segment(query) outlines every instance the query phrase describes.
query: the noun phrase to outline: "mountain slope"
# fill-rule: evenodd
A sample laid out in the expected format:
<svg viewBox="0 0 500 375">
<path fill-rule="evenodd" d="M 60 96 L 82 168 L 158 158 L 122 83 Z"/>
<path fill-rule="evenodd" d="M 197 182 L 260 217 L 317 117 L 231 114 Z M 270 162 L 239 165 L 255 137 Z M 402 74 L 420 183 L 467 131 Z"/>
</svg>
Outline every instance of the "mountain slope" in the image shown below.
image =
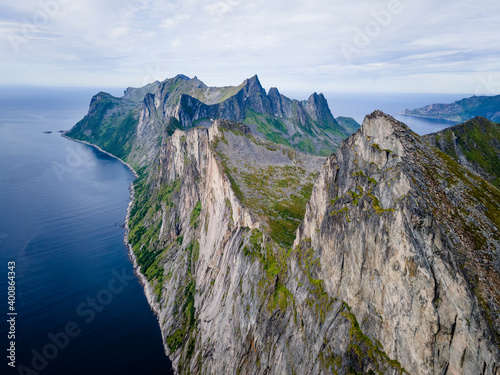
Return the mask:
<svg viewBox="0 0 500 375">
<path fill-rule="evenodd" d="M 325 280 L 325 289 L 350 305 L 362 328 L 372 339 L 380 342 L 390 356 L 395 356 L 409 373 L 420 374 L 455 373 L 460 374 L 499 374 L 500 290 L 500 191 L 472 173 L 438 150 L 429 147 L 403 124 L 380 112 L 376 112 L 366 118 L 360 131 L 344 142 L 337 155 L 337 160 L 330 158 L 317 180 L 296 243 L 309 245 L 322 266 L 320 277 Z"/>
<path fill-rule="evenodd" d="M 463 99 L 450 104 L 433 104 L 414 110 L 406 109 L 400 113 L 404 115 L 442 119 L 461 122 L 466 121 L 475 117 L 481 116 L 495 122 L 500 122 L 500 95 L 496 96 L 475 96 Z"/>
<path fill-rule="evenodd" d="M 497 188 L 500 187 L 500 124 L 492 122 L 482 117 L 478 117 L 464 123 L 424 136 L 424 139 L 429 142 L 433 146 L 437 147 L 463 165 L 478 173 L 484 178 L 493 183 Z"/>
<path fill-rule="evenodd" d="M 286 196 L 275 203 L 294 202 L 304 211 L 307 199 L 293 200 L 292 194 L 309 196 L 303 188 L 309 184 L 307 176 L 303 181 L 296 176 L 294 170 L 309 166 L 313 173 L 321 168 L 320 163 L 285 147 L 267 144 L 253 138 L 244 125 L 218 121 L 209 129 L 197 128 L 187 132 L 177 131 L 163 145 L 161 155 L 148 176 L 144 176 L 135 183 L 136 200 L 130 212 L 130 227 L 129 238 L 140 269 L 147 279 L 146 288 L 149 301 L 158 313 L 167 352 L 172 360 L 177 373 L 206 374 L 274 373 L 279 374 L 307 373 L 314 374 L 336 372 L 343 374 L 352 371 L 379 370 L 389 374 L 400 374 L 403 370 L 398 361 L 390 359 L 376 343 L 364 335 L 349 306 L 324 292 L 324 283 L 316 278 L 319 266 L 307 251 L 289 248 L 279 242 L 281 236 L 273 236 L 269 220 L 272 214 L 260 211 L 248 193 L 253 181 L 233 178 L 234 168 L 226 164 L 241 149 L 253 149 L 248 159 L 262 169 L 274 169 L 272 178 L 259 183 L 270 189 L 280 187 L 286 190 Z M 294 210 L 283 209 L 279 216 L 294 218 Z"/>
<path fill-rule="evenodd" d="M 137 168 L 150 164 L 158 153 L 162 139 L 169 137 L 175 130 L 199 126 L 208 126 L 216 119 L 225 119 L 243 122 L 250 126 L 253 134 L 262 136 L 272 141 L 314 154 L 329 156 L 349 133 L 333 118 L 324 95 L 315 93 L 306 101 L 292 100 L 279 93 L 276 88 L 270 89 L 267 95 L 256 76 L 246 80 L 241 85 L 233 87 L 209 87 L 195 77 L 191 79 L 182 75 L 160 82 L 156 82 L 141 88 L 128 88 L 120 99 L 105 93 L 99 93 L 92 99 L 88 115 L 65 134 L 72 138 L 93 143 L 105 150 L 125 159 Z"/>
<path fill-rule="evenodd" d="M 351 134 L 356 132 L 360 127 L 360 125 L 357 121 L 352 118 L 340 116 L 336 118 L 336 121 L 345 129 Z"/>
<path fill-rule="evenodd" d="M 131 250 L 145 278 L 148 300 L 158 314 L 167 353 L 172 359 L 177 373 L 326 374 L 380 373 L 387 374 L 500 374 L 499 326 L 500 286 L 500 192 L 490 184 L 464 168 L 439 150 L 430 147 L 401 123 L 378 111 L 366 118 L 361 129 L 341 144 L 337 154 L 323 160 L 256 139 L 245 125 L 218 120 L 210 127 L 177 132 L 162 142 L 160 156 L 135 184 L 135 198 L 129 217 Z M 311 189 L 312 178 L 319 172 Z"/>
</svg>

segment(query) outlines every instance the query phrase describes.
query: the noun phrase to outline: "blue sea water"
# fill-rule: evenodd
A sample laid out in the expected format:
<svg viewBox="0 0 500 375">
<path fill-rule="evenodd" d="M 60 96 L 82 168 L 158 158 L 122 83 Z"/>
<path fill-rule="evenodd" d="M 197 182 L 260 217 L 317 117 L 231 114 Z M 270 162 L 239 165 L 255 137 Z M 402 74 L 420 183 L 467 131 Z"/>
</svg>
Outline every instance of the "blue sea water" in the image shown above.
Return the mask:
<svg viewBox="0 0 500 375">
<path fill-rule="evenodd" d="M 325 93 L 328 102 L 333 115 L 336 117 L 343 116 L 353 117 L 357 122 L 361 124 L 365 116 L 376 110 L 380 110 L 392 116 L 398 120 L 406 124 L 416 133 L 422 135 L 432 133 L 457 124 L 457 122 L 443 120 L 427 119 L 409 116 L 405 116 L 397 114 L 405 109 L 413 109 L 436 103 L 450 103 L 471 96 L 466 94 L 391 94 L 383 93 L 379 94 L 367 93 Z"/>
<path fill-rule="evenodd" d="M 123 240 L 123 225 L 129 198 L 128 188 L 134 177 L 123 164 L 91 147 L 62 138 L 57 130 L 68 130 L 86 114 L 90 97 L 101 89 L 85 88 L 24 88 L 2 87 L 0 92 L 0 291 L 2 321 L 0 331 L 3 354 L 9 347 L 7 290 L 8 262 L 16 261 L 15 341 L 16 365 L 35 370 L 32 374 L 172 374 L 170 361 L 164 354 L 157 320 L 149 308 L 141 286 L 135 277 Z M 364 116 L 376 109 L 383 110 L 409 125 L 417 133 L 423 134 L 439 130 L 454 123 L 399 116 L 395 112 L 437 102 L 451 102 L 467 95 L 335 94 L 326 94 L 334 116 L 350 116 L 361 122 Z M 22 373 L 7 366 L 9 359 L 2 355 L 1 373 Z M 119 91 L 113 88 L 111 94 L 120 95 Z"/>
<path fill-rule="evenodd" d="M 2 320 L 0 326 L 1 374 L 35 373 L 44 374 L 172 374 L 170 362 L 164 353 L 158 323 L 145 298 L 142 287 L 135 276 L 123 241 L 124 231 L 123 226 L 129 199 L 129 186 L 134 177 L 130 170 L 119 161 L 90 147 L 62 138 L 58 130 L 68 130 L 87 113 L 89 100 L 98 89 L 0 88 L 0 291 Z M 8 264 L 11 260 L 16 263 L 15 344 L 17 370 L 8 366 L 7 355 L 10 344 L 7 334 L 9 329 L 7 296 Z"/>
</svg>

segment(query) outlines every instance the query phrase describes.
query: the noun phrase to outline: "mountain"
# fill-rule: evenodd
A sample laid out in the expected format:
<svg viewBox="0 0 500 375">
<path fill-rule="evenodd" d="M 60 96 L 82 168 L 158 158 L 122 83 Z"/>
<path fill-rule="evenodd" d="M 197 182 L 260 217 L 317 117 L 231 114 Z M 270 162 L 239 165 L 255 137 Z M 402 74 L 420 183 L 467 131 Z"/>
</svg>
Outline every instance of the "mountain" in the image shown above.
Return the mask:
<svg viewBox="0 0 500 375">
<path fill-rule="evenodd" d="M 341 126 L 345 129 L 351 134 L 356 132 L 361 126 L 359 123 L 352 118 L 340 116 L 336 118 L 336 120 L 339 124 Z"/>
<path fill-rule="evenodd" d="M 72 138 L 92 143 L 117 156 L 125 159 L 137 168 L 150 164 L 158 153 L 161 142 L 173 134 L 174 130 L 202 126 L 210 126 L 215 119 L 225 119 L 243 122 L 249 126 L 253 134 L 262 136 L 269 140 L 312 154 L 327 156 L 336 150 L 342 139 L 346 138 L 350 132 L 341 126 L 332 115 L 323 94 L 313 93 L 307 101 L 292 100 L 279 93 L 278 89 L 272 87 L 267 94 L 257 76 L 245 80 L 241 85 L 234 87 L 208 87 L 196 77 L 192 78 L 182 75 L 161 82 L 155 82 L 144 87 L 127 89 L 123 97 L 118 98 L 102 92 L 93 97 L 90 106 L 89 113 L 66 135 Z"/>
<path fill-rule="evenodd" d="M 491 121 L 483 117 L 477 117 L 464 123 L 424 136 L 424 139 L 433 146 L 437 147 L 461 164 L 481 175 L 484 178 L 488 180 L 498 188 L 500 187 L 500 124 Z"/>
<path fill-rule="evenodd" d="M 496 96 L 474 96 L 457 101 L 451 104 L 433 104 L 414 110 L 406 109 L 400 113 L 404 115 L 439 119 L 443 119 L 460 122 L 466 121 L 478 116 L 481 116 L 495 122 L 500 122 L 500 95 Z"/>
<path fill-rule="evenodd" d="M 157 314 L 167 352 L 178 374 L 405 374 L 500 374 L 500 191 L 391 117 L 377 111 L 366 117 L 361 128 L 342 143 L 336 154 L 324 159 L 255 136 L 251 125 L 218 119 L 209 126 L 176 131 L 162 142 L 157 156 L 134 183 L 134 199 L 128 214 L 128 238 L 135 264 L 143 278 L 148 299 Z M 251 106 L 262 111 L 267 104 L 263 93 L 252 96 Z M 320 119 L 328 114 L 317 109 L 323 99 L 319 95 L 308 104 Z M 286 114 L 288 102 L 282 99 L 282 111 Z"/>
</svg>

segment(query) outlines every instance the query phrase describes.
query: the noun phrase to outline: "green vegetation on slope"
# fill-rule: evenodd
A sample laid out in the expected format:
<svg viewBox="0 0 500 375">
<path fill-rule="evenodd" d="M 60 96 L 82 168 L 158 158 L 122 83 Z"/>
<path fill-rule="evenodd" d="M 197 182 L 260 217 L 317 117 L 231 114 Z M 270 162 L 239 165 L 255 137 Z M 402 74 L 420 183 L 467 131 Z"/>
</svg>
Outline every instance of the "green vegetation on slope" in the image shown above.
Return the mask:
<svg viewBox="0 0 500 375">
<path fill-rule="evenodd" d="M 86 116 L 71 129 L 66 135 L 72 138 L 92 143 L 98 146 L 104 150 L 124 160 L 129 152 L 135 137 L 135 131 L 138 124 L 138 114 L 130 104 L 126 104 L 123 108 L 121 99 L 115 98 L 108 94 L 102 94 L 95 106 L 93 113 Z"/>
<path fill-rule="evenodd" d="M 160 235 L 160 230 L 162 226 L 162 213 L 166 211 L 168 217 L 174 214 L 176 203 L 179 198 L 181 183 L 180 179 L 167 183 L 163 183 L 155 187 L 150 184 L 146 174 L 140 172 L 140 177 L 134 182 L 135 196 L 134 204 L 130 212 L 129 223 L 130 230 L 128 238 L 142 273 L 153 286 L 160 302 L 163 293 L 164 281 L 173 278 L 171 269 L 166 275 L 164 269 L 165 257 L 181 251 L 186 263 L 185 273 L 178 279 L 180 284 L 175 298 L 174 315 L 177 321 L 172 331 L 166 338 L 166 343 L 173 354 L 180 348 L 184 348 L 178 370 L 182 375 L 190 370 L 182 366 L 189 362 L 194 353 L 197 322 L 194 300 L 196 291 L 195 267 L 199 257 L 199 243 L 196 239 L 185 246 L 184 235 L 179 235 L 173 240 L 161 240 Z M 202 209 L 201 202 L 197 201 L 191 213 L 189 224 L 194 229 L 198 228 L 200 215 Z M 182 269 L 174 271 L 178 273 Z"/>
<path fill-rule="evenodd" d="M 300 165 L 295 165 L 290 159 L 290 165 L 260 165 L 249 158 L 247 162 L 239 165 L 234 159 L 225 153 L 219 141 L 213 145 L 219 156 L 221 163 L 235 193 L 241 202 L 263 218 L 269 226 L 270 236 L 278 243 L 288 247 L 293 243 L 296 229 L 304 217 L 306 205 L 311 195 L 315 174 L 309 173 Z M 260 145 L 269 152 L 285 153 L 293 158 L 294 150 L 281 148 L 271 144 Z M 223 139 L 221 143 L 225 145 Z M 253 137 L 253 141 L 257 142 Z"/>
<path fill-rule="evenodd" d="M 491 176 L 491 181 L 496 187 L 500 187 L 500 124 L 495 123 L 481 117 L 477 117 L 462 124 L 457 125 L 426 137 L 428 138 L 432 137 L 434 141 L 434 145 L 459 162 L 458 154 L 461 152 L 469 162 L 478 167 L 488 175 Z"/>
<path fill-rule="evenodd" d="M 129 217 L 129 230 L 128 240 L 132 247 L 142 272 L 155 288 L 159 300 L 161 299 L 164 276 L 164 271 L 162 263 L 162 256 L 169 248 L 160 242 L 159 237 L 160 230 L 162 226 L 162 218 L 156 214 L 162 209 L 162 202 L 166 207 L 173 206 L 172 195 L 179 192 L 180 184 L 180 180 L 176 180 L 174 183 L 165 185 L 157 192 L 151 193 L 146 174 L 141 173 L 139 178 L 134 181 L 135 199 Z"/>
<path fill-rule="evenodd" d="M 265 136 L 269 140 L 272 142 L 292 147 L 289 141 L 283 137 L 283 133 L 287 134 L 287 130 L 286 125 L 279 120 L 271 117 L 260 114 L 250 109 L 247 109 L 246 116 L 244 124 L 257 126 L 257 131 Z"/>
<path fill-rule="evenodd" d="M 491 326 L 498 333 L 500 326 L 493 318 L 496 307 L 500 305 L 500 278 L 497 271 L 498 256 L 494 248 L 494 241 L 500 240 L 498 229 L 500 225 L 500 190 L 482 178 L 473 173 L 463 166 L 450 156 L 438 149 L 434 149 L 433 156 L 419 149 L 420 163 L 423 167 L 426 178 L 425 182 L 427 191 L 431 196 L 440 198 L 429 202 L 429 207 L 433 212 L 443 223 L 447 223 L 461 239 L 465 246 L 457 246 L 456 250 L 461 268 L 474 287 L 477 296 Z M 449 189 L 456 192 L 460 201 L 459 205 L 452 201 L 438 189 L 444 184 Z M 478 211 L 468 210 L 467 207 L 477 207 Z M 500 341 L 500 337 L 497 333 L 497 340 Z"/>
<path fill-rule="evenodd" d="M 359 128 L 360 130 L 360 125 L 357 121 L 350 117 L 346 117 L 340 116 L 336 118 L 336 119 L 340 126 L 347 130 L 350 134 L 355 133 Z"/>
</svg>

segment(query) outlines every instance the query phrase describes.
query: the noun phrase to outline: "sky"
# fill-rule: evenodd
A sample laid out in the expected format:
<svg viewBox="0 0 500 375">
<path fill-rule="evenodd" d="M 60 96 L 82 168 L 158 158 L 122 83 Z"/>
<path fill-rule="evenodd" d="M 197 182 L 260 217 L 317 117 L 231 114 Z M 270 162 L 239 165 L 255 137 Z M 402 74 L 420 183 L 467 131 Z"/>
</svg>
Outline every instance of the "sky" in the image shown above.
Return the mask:
<svg viewBox="0 0 500 375">
<path fill-rule="evenodd" d="M 464 93 L 480 95 L 500 94 L 500 2 L 496 0 L 350 0 L 108 0 L 0 0 L 0 85 L 35 85 L 113 87 L 137 87 L 182 73 L 190 77 L 196 76 L 210 86 L 237 85 L 257 73 L 265 89 L 275 86 L 281 91 L 308 92 Z"/>
</svg>

